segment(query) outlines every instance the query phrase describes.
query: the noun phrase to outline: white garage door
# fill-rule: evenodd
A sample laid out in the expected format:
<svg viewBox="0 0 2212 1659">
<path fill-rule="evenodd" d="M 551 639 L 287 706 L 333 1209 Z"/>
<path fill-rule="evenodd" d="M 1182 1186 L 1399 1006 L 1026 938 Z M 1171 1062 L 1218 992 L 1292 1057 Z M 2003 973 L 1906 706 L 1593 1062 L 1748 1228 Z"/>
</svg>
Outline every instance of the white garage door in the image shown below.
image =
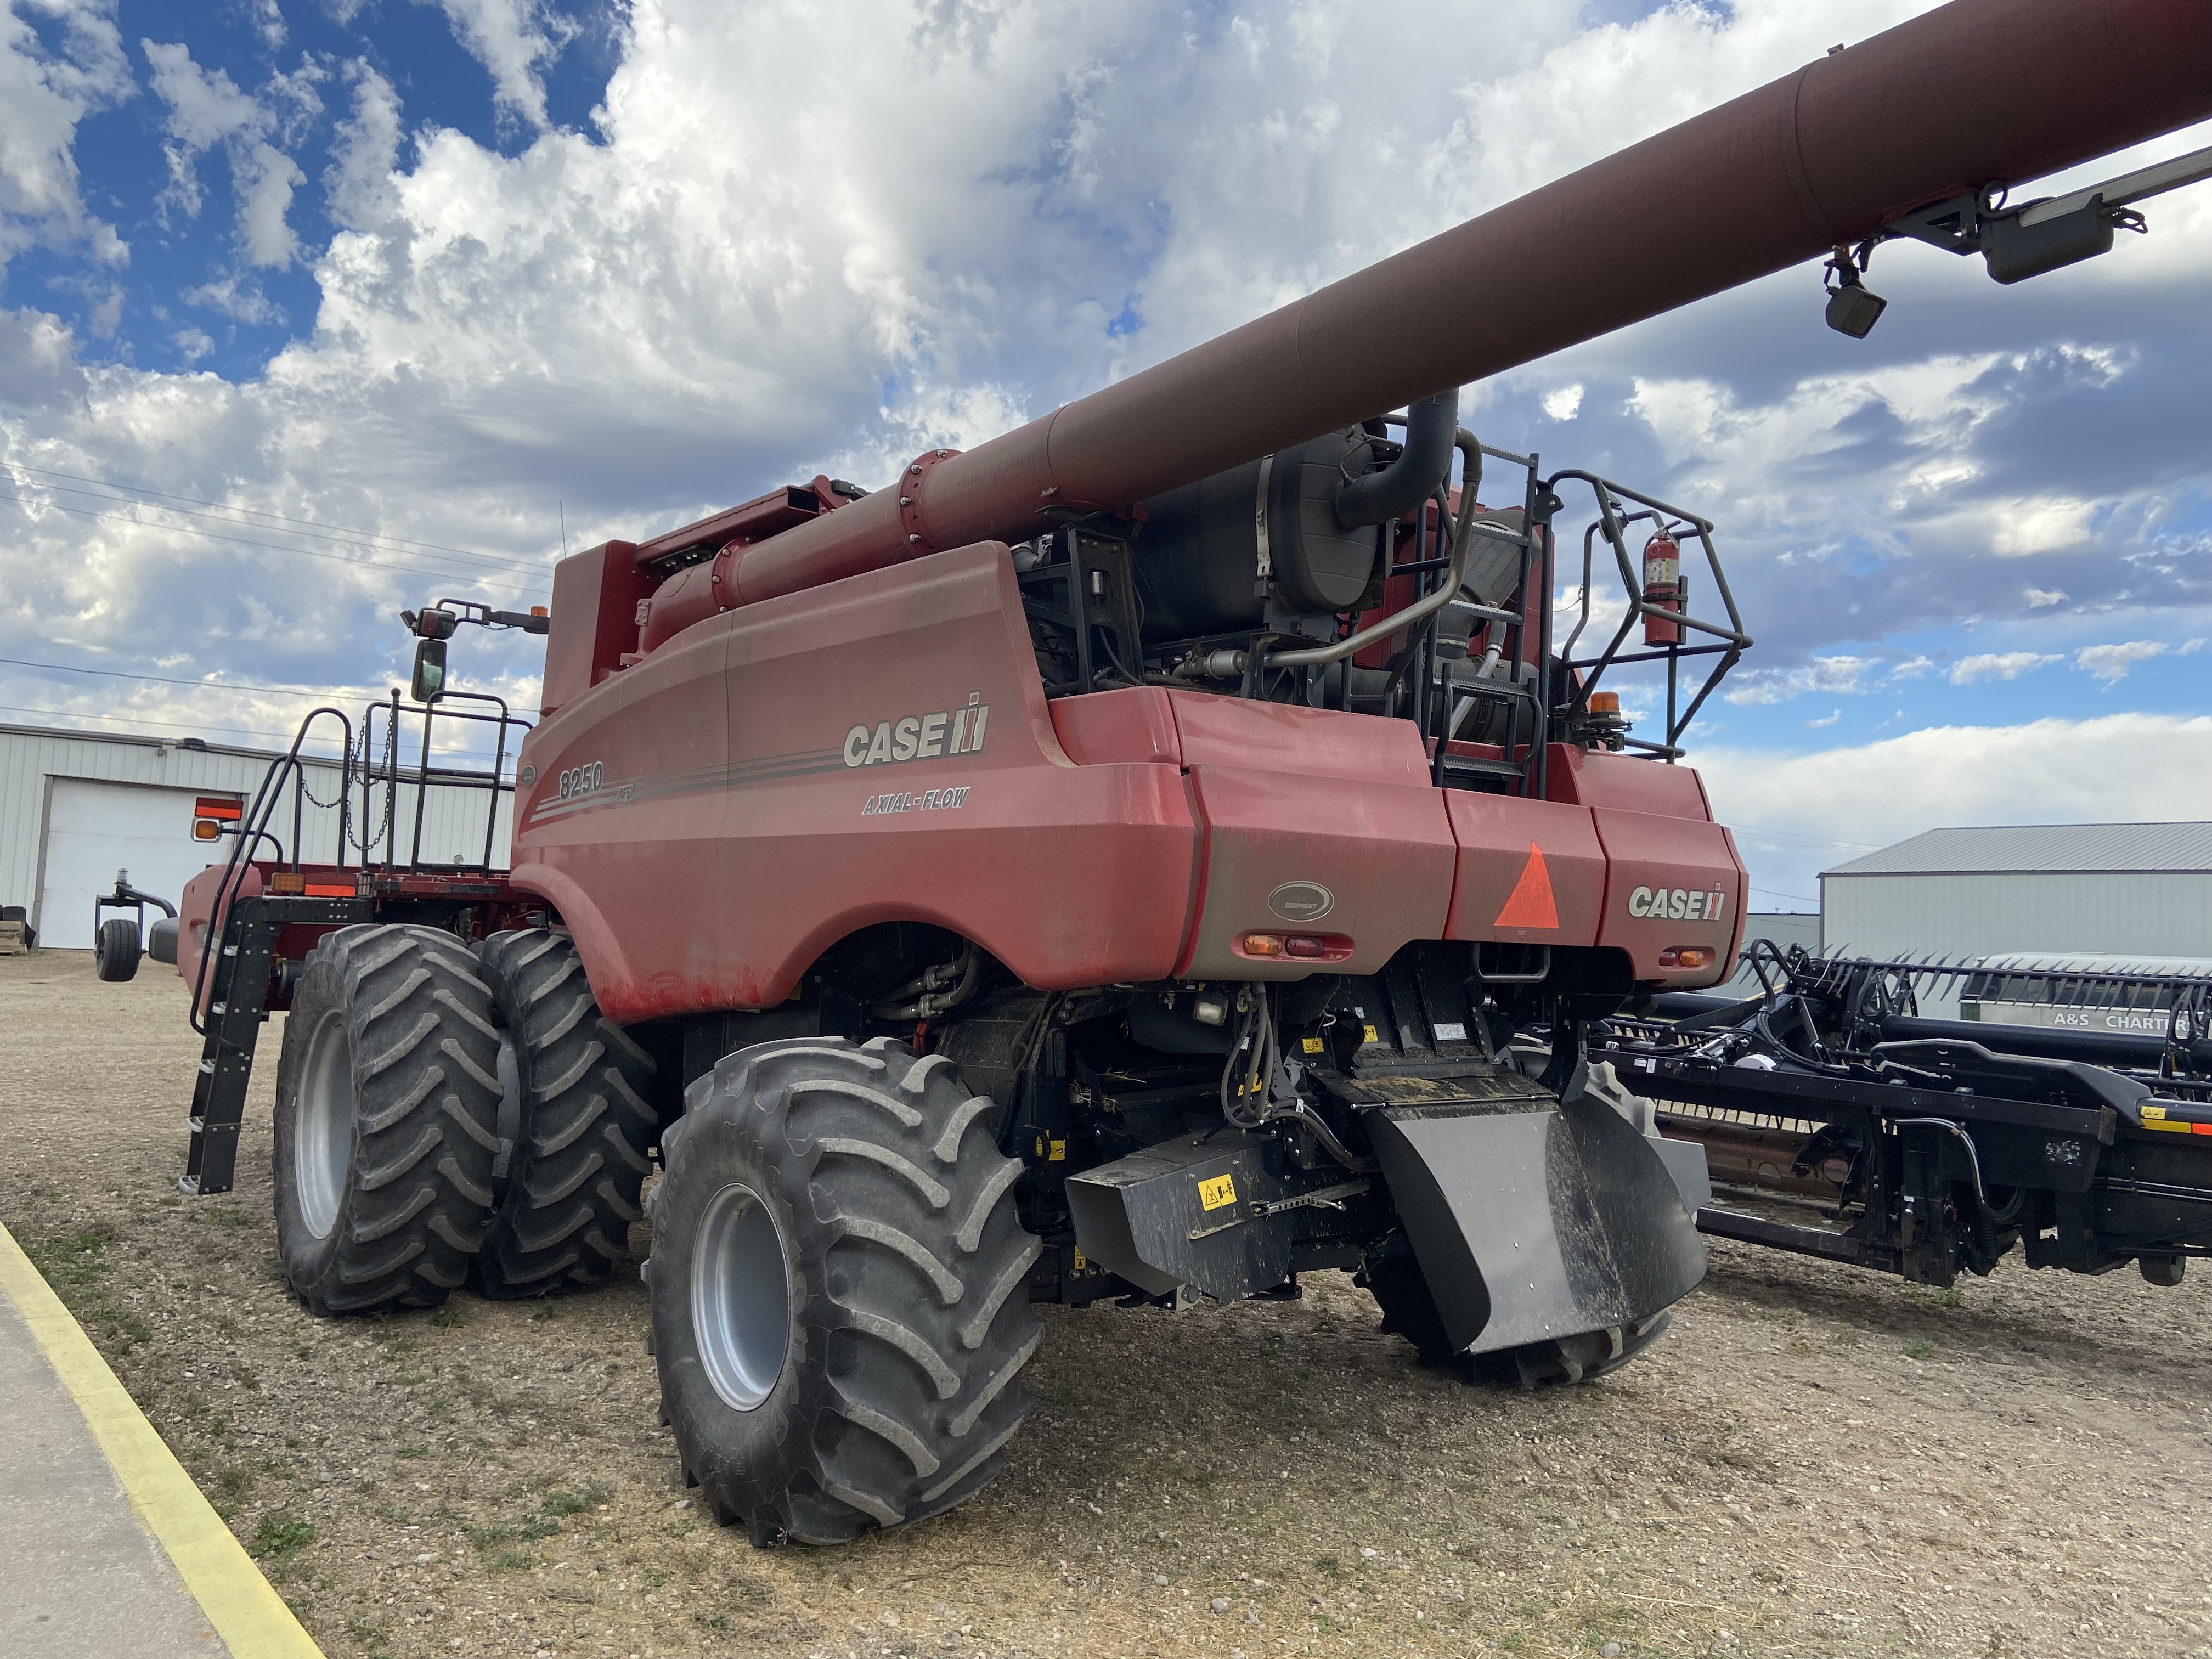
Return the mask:
<svg viewBox="0 0 2212 1659">
<path fill-rule="evenodd" d="M 231 844 L 197 842 L 191 835 L 199 792 L 58 777 L 52 782 L 40 908 L 35 921 L 41 945 L 66 949 L 91 949 L 94 896 L 112 891 L 118 869 L 128 869 L 131 886 L 176 903 L 184 884 Z M 161 913 L 149 906 L 148 922 Z"/>
</svg>

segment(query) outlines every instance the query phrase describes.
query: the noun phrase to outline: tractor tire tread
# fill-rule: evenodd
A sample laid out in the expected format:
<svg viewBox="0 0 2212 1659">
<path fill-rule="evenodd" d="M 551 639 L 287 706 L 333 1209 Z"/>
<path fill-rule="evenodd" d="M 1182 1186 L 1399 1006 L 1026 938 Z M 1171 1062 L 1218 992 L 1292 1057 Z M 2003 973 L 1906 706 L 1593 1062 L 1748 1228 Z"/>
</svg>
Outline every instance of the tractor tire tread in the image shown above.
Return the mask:
<svg viewBox="0 0 2212 1659">
<path fill-rule="evenodd" d="M 1001 1155 L 988 1136 L 963 1136 L 977 1097 L 945 1056 L 916 1057 L 903 1042 L 817 1037 L 761 1044 L 726 1057 L 690 1089 L 682 1133 L 662 1138 L 669 1173 L 656 1197 L 654 1260 L 648 1264 L 664 1405 L 684 1461 L 705 1486 L 713 1513 L 744 1522 L 752 1536 L 828 1545 L 935 1515 L 973 1496 L 1004 1470 L 1006 1447 L 1030 1410 L 1020 1373 L 1042 1341 L 1042 1327 L 1022 1291 L 1042 1247 L 1021 1224 L 1012 1187 L 1023 1165 Z M 665 1231 L 673 1215 L 696 1217 L 714 1184 L 739 1178 L 717 1160 L 732 1146 L 760 1161 L 757 1180 L 777 1194 L 793 1234 L 787 1242 L 805 1297 L 796 1324 L 806 1333 L 803 1362 L 788 1362 L 769 1407 L 787 1413 L 779 1431 L 718 1444 L 713 1425 L 737 1418 L 703 1379 L 691 1325 L 690 1241 Z M 955 1126 L 953 1160 L 937 1152 Z"/>
<path fill-rule="evenodd" d="M 278 1073 L 275 1159 L 279 1249 L 287 1281 L 313 1313 L 328 1315 L 440 1304 L 465 1278 L 487 1215 L 498 1098 L 483 1082 L 496 1067 L 489 998 L 460 941 L 441 930 L 412 924 L 365 924 L 333 930 L 308 952 L 287 1024 Z M 344 1017 L 353 1060 L 353 1138 L 338 1215 L 329 1233 L 313 1237 L 299 1214 L 294 1170 L 299 1091 L 307 1043 L 323 1017 Z"/>
<path fill-rule="evenodd" d="M 523 1097 L 521 1118 L 500 1202 L 473 1268 L 477 1289 L 493 1299 L 517 1299 L 591 1289 L 609 1283 L 627 1253 L 628 1228 L 641 1213 L 638 1190 L 652 1166 L 647 1153 L 656 1137 L 656 1117 L 647 1103 L 654 1068 L 652 1059 L 599 1010 L 572 939 L 549 928 L 495 933 L 478 947 L 477 967 L 490 984 L 498 1016 L 512 1042 Z"/>
</svg>

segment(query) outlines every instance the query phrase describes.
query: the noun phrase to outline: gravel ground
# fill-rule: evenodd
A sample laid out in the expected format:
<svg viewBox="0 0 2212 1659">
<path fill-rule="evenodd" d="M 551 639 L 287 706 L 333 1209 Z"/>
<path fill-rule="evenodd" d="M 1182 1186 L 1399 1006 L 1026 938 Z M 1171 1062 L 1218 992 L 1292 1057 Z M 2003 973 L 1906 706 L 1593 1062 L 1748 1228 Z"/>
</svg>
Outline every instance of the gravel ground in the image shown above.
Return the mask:
<svg viewBox="0 0 2212 1659">
<path fill-rule="evenodd" d="M 267 1032 L 234 1194 L 188 1202 L 175 1193 L 196 1047 L 175 977 L 153 963 L 131 985 L 100 985 L 83 954 L 0 958 L 0 1217 L 53 1279 L 153 1421 L 332 1656 L 738 1655 L 2212 1655 L 2211 1275 L 2160 1291 L 2129 1271 L 2094 1280 L 2004 1268 L 1945 1293 L 1728 1243 L 1652 1354 L 1593 1387 L 1533 1395 L 1464 1386 L 1418 1366 L 1348 1279 L 1317 1274 L 1304 1302 L 1168 1313 L 1045 1310 L 1048 1340 L 1029 1376 L 1037 1406 L 999 1485 L 952 1516 L 845 1549 L 756 1552 L 688 1501 L 642 1345 L 647 1300 L 635 1281 L 556 1304 L 490 1304 L 463 1294 L 440 1312 L 334 1322 L 311 1319 L 279 1281 L 269 1198 L 269 1101 L 279 1032 Z"/>
</svg>

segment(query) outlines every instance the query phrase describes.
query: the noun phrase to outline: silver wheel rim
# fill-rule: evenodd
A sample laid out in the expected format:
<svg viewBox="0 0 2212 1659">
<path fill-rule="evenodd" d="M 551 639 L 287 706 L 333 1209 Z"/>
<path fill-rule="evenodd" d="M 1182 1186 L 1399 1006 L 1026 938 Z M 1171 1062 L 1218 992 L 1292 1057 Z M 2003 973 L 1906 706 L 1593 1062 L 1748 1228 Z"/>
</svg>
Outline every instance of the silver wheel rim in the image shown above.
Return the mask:
<svg viewBox="0 0 2212 1659">
<path fill-rule="evenodd" d="M 767 1399 L 781 1372 L 788 1347 L 789 1297 L 785 1248 L 773 1215 L 756 1191 L 741 1184 L 724 1186 L 708 1202 L 699 1225 L 691 1276 L 692 1318 L 701 1360 L 717 1394 L 737 1411 L 750 1411 Z"/>
<path fill-rule="evenodd" d="M 295 1186 L 304 1223 L 316 1238 L 326 1237 L 335 1226 L 343 1193 L 349 1159 L 355 1111 L 349 1036 L 343 1014 L 335 1009 L 325 1013 L 311 1036 L 297 1101 L 295 1140 Z"/>
</svg>

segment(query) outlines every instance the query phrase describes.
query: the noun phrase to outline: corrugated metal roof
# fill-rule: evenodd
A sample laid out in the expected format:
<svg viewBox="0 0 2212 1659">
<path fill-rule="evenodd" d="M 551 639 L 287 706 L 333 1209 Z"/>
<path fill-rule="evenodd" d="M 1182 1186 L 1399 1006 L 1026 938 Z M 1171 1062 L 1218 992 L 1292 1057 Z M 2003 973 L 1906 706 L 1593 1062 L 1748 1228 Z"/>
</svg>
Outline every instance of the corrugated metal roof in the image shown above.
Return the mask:
<svg viewBox="0 0 2212 1659">
<path fill-rule="evenodd" d="M 2033 873 L 2158 873 L 2212 872 L 2212 821 L 1944 828 L 1933 830 L 1822 872 L 1824 878 L 1901 874 Z"/>
</svg>

